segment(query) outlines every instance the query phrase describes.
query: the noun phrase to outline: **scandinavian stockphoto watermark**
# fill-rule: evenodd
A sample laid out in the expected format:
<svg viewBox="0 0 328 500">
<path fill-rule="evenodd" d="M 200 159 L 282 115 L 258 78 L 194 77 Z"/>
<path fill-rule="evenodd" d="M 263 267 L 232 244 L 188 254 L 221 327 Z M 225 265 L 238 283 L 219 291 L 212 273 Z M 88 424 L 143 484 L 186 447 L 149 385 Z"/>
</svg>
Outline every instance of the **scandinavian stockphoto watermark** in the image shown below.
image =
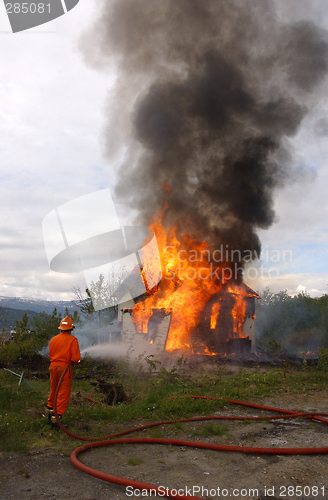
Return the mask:
<svg viewBox="0 0 328 500">
<path fill-rule="evenodd" d="M 17 0 L 10 2 L 4 0 L 5 7 L 13 33 L 17 33 L 49 22 L 65 14 L 76 6 L 79 2 L 79 0 L 45 0 L 41 1 L 25 0 Z"/>
<path fill-rule="evenodd" d="M 127 302 L 132 299 L 140 296 L 157 285 L 162 277 L 160 256 L 156 238 L 154 231 L 144 226 L 122 226 L 117 215 L 114 203 L 109 189 L 104 189 L 72 200 L 54 209 L 44 217 L 42 225 L 44 244 L 50 268 L 59 273 L 76 273 L 83 272 L 91 297 L 93 305 L 96 311 Z"/>
<path fill-rule="evenodd" d="M 223 284 L 232 279 L 237 279 L 241 276 L 250 280 L 262 278 L 277 279 L 280 275 L 280 271 L 276 264 L 291 263 L 293 259 L 293 254 L 291 250 L 286 250 L 270 249 L 267 245 L 263 250 L 260 256 L 255 250 L 243 250 L 231 248 L 228 244 L 221 244 L 218 248 L 213 250 L 205 249 L 200 250 L 196 249 L 181 249 L 176 252 L 173 246 L 167 246 L 164 250 L 165 261 L 167 262 L 165 279 L 193 280 L 197 279 L 204 280 L 220 280 Z"/>
</svg>

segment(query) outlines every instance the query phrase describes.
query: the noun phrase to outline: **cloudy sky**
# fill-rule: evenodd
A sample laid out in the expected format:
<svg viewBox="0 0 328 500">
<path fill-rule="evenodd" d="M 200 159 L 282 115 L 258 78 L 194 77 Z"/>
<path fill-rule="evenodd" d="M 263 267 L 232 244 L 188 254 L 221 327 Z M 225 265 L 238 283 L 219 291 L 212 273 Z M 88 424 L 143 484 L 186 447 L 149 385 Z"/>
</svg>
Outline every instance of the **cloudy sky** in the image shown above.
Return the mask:
<svg viewBox="0 0 328 500">
<path fill-rule="evenodd" d="M 0 214 L 0 295 L 58 300 L 71 300 L 73 296 L 71 289 L 75 285 L 85 286 L 83 274 L 59 274 L 50 270 L 45 251 L 42 233 L 42 220 L 51 211 L 66 202 L 104 188 L 113 190 L 118 169 L 124 155 L 124 150 L 110 160 L 104 156 L 103 138 L 107 115 L 111 113 L 110 93 L 116 79 L 115 67 L 100 72 L 87 65 L 79 48 L 81 36 L 95 20 L 99 11 L 99 0 L 80 0 L 79 4 L 67 14 L 51 22 L 25 32 L 12 34 L 3 3 L 0 3 L 0 82 L 1 96 L 0 119 Z M 295 174 L 285 187 L 275 193 L 276 222 L 269 230 L 260 232 L 263 250 L 261 262 L 246 271 L 246 281 L 257 290 L 268 286 L 275 292 L 286 289 L 292 294 L 305 289 L 313 296 L 319 296 L 328 291 L 328 190 L 328 101 L 323 97 L 307 116 L 298 134 L 292 141 Z M 309 18 L 328 30 L 328 9 L 324 0 L 289 0 L 278 5 L 279 14 L 285 21 Z M 118 213 L 123 222 L 132 222 L 133 216 L 116 200 Z"/>
</svg>

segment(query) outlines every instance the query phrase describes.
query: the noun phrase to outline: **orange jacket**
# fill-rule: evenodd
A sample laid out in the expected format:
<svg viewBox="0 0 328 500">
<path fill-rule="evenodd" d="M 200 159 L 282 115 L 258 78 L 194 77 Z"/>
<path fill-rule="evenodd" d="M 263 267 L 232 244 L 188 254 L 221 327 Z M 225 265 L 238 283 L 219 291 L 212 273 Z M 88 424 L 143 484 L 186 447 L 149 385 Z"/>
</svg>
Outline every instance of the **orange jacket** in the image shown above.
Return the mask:
<svg viewBox="0 0 328 500">
<path fill-rule="evenodd" d="M 50 340 L 49 347 L 49 355 L 51 363 L 60 363 L 67 364 L 70 360 L 74 363 L 80 362 L 80 351 L 78 342 L 77 338 L 69 334 L 68 332 L 63 331 L 57 335 Z"/>
</svg>

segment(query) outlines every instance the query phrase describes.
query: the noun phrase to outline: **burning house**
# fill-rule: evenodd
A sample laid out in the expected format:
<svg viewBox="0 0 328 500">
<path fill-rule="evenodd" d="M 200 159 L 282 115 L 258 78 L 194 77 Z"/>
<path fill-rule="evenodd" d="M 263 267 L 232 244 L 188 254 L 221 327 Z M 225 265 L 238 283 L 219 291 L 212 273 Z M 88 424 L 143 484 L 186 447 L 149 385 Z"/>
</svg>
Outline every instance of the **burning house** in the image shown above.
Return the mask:
<svg viewBox="0 0 328 500">
<path fill-rule="evenodd" d="M 152 316 L 143 331 L 139 331 L 135 323 L 133 322 L 132 317 L 133 309 L 124 309 L 122 312 L 122 320 L 121 333 L 122 341 L 132 345 L 138 345 L 139 348 L 143 348 L 148 352 L 149 350 L 164 351 L 169 331 L 171 318 L 171 312 L 167 313 L 164 309 L 157 309 L 152 311 Z"/>
<path fill-rule="evenodd" d="M 191 334 L 187 353 L 208 355 L 242 353 L 247 354 L 256 349 L 255 328 L 255 299 L 260 297 L 252 289 L 245 284 L 241 284 L 239 288 L 231 286 L 212 297 L 205 307 L 198 324 Z M 157 350 L 164 350 L 169 339 L 172 312 L 164 309 L 152 309 L 150 318 L 144 325 L 139 323 L 139 328 L 133 321 L 133 307 L 121 309 L 121 335 L 122 341 L 143 346 L 148 350 L 150 345 Z"/>
<path fill-rule="evenodd" d="M 189 343 L 169 348 L 171 340 L 170 328 L 174 321 L 176 309 L 166 308 L 151 308 L 146 311 L 145 304 L 152 293 L 148 291 L 148 296 L 139 297 L 136 301 L 125 293 L 118 307 L 118 320 L 113 322 L 107 329 L 110 335 L 110 342 L 114 338 L 118 339 L 118 334 L 123 342 L 147 351 L 157 351 L 182 349 L 191 354 L 204 354 L 208 355 L 242 353 L 247 354 L 256 349 L 255 328 L 255 299 L 260 297 L 252 289 L 242 282 L 229 282 L 228 286 L 223 286 L 220 291 L 212 296 L 206 304 L 200 314 L 199 319 L 189 333 Z M 140 312 L 136 314 L 138 303 Z M 187 317 L 183 325 L 188 324 Z M 152 292 L 156 295 L 157 290 Z"/>
<path fill-rule="evenodd" d="M 242 282 L 240 285 L 230 284 L 218 293 L 213 296 L 206 305 L 200 321 L 191 336 L 192 350 L 197 353 L 199 349 L 206 354 L 225 353 L 223 354 L 243 353 L 247 354 L 256 350 L 255 325 L 255 299 L 259 298 L 258 294 Z"/>
<path fill-rule="evenodd" d="M 112 160 L 120 149 L 126 153 L 117 177 L 116 197 L 136 215 L 134 223 L 153 228 L 161 253 L 162 281 L 134 305 L 128 305 L 122 313 L 122 336 L 129 340 L 142 337 L 148 342 L 163 342 L 162 325 L 169 326 L 165 347 L 166 351 L 183 350 L 213 353 L 255 348 L 254 321 L 254 303 L 256 294 L 243 285 L 240 277 L 246 262 L 260 258 L 261 248 L 258 231 L 269 228 L 275 222 L 274 193 L 286 180 L 296 176 L 291 139 L 298 133 L 302 123 L 323 89 L 328 69 L 328 41 L 326 32 L 309 20 L 285 21 L 274 2 L 235 0 L 220 2 L 216 0 L 114 0 L 105 3 L 97 25 L 91 29 L 92 44 L 85 40 L 85 55 L 92 65 L 101 68 L 116 63 L 117 81 L 111 92 L 105 147 L 108 158 Z M 230 252 L 218 258 L 218 251 L 222 246 Z"/>
</svg>

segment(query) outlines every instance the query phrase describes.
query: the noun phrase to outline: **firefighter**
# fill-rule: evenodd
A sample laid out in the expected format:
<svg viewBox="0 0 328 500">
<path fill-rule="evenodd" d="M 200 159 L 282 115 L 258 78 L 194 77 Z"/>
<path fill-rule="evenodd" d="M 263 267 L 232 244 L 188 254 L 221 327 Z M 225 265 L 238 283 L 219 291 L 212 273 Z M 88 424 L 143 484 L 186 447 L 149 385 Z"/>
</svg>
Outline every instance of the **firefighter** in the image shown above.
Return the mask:
<svg viewBox="0 0 328 500">
<path fill-rule="evenodd" d="M 59 380 L 68 362 L 76 363 L 80 363 L 80 351 L 77 338 L 71 335 L 74 328 L 74 324 L 71 318 L 67 316 L 61 322 L 58 328 L 61 332 L 51 339 L 49 345 L 50 369 L 50 395 L 47 402 L 48 416 L 48 421 L 53 428 L 59 428 L 53 411 L 55 394 Z M 68 405 L 70 397 L 72 382 L 72 363 L 70 366 L 61 384 L 57 399 L 57 412 L 60 419 L 64 414 Z"/>
</svg>

